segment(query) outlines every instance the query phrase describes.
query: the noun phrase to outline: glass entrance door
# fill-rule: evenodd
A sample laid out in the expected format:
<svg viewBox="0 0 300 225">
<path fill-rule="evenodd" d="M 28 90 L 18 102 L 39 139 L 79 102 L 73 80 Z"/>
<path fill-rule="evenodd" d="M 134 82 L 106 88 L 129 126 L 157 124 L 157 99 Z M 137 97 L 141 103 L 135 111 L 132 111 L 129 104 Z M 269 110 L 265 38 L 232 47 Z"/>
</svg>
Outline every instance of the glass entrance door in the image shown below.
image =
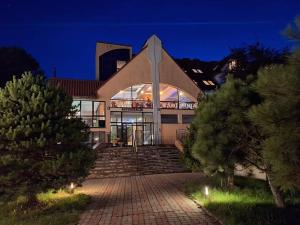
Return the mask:
<svg viewBox="0 0 300 225">
<path fill-rule="evenodd" d="M 128 146 L 132 146 L 133 144 L 134 139 L 133 134 L 133 124 L 122 124 L 123 134 L 123 139 L 122 137 L 123 142 L 125 142 L 124 144 Z"/>
<path fill-rule="evenodd" d="M 153 145 L 153 126 L 152 113 L 124 112 L 111 112 L 111 143 L 118 145 L 133 146 L 136 141 L 137 146 L 144 145 Z"/>
</svg>

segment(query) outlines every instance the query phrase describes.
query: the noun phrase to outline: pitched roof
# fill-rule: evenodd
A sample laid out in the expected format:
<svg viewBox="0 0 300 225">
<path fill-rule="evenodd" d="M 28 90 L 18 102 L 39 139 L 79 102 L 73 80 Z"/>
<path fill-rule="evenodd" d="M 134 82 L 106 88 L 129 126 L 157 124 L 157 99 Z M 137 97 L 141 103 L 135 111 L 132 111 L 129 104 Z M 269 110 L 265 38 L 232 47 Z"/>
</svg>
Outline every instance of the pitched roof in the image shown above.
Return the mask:
<svg viewBox="0 0 300 225">
<path fill-rule="evenodd" d="M 97 96 L 97 91 L 100 87 L 102 84 L 102 82 L 95 80 L 84 80 L 70 79 L 54 78 L 50 78 L 49 81 L 50 85 L 61 87 L 67 94 L 71 96 L 86 97 L 93 98 Z"/>
<path fill-rule="evenodd" d="M 209 62 L 201 61 L 197 59 L 192 59 L 185 58 L 181 59 L 175 59 L 178 64 L 183 70 L 198 86 L 202 91 L 208 91 L 216 89 L 216 85 L 210 85 L 208 82 L 212 82 L 215 84 L 215 82 L 213 74 L 213 69 L 217 64 L 217 62 L 213 61 Z"/>
</svg>

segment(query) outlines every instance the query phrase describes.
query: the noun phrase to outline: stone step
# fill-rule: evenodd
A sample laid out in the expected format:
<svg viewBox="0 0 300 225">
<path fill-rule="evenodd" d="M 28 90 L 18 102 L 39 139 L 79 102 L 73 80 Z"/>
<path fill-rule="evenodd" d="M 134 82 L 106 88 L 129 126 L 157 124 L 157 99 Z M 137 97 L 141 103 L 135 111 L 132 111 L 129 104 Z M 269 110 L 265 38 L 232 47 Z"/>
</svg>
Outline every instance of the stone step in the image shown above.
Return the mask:
<svg viewBox="0 0 300 225">
<path fill-rule="evenodd" d="M 93 168 L 90 172 L 89 179 L 114 177 L 131 176 L 149 174 L 169 173 L 184 172 L 188 172 L 188 170 L 183 167 L 178 150 L 173 146 L 167 145 L 169 146 L 142 146 L 138 147 L 138 152 L 135 152 L 135 149 L 131 147 L 110 147 L 102 148 L 97 150 L 97 159 Z"/>
</svg>

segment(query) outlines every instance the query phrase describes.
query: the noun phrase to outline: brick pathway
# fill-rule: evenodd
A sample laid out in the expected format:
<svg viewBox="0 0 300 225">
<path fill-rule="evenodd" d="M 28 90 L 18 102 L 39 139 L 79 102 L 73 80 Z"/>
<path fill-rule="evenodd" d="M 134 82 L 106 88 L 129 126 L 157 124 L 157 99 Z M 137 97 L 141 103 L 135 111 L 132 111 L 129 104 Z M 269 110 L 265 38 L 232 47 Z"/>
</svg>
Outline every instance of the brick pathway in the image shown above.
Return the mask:
<svg viewBox="0 0 300 225">
<path fill-rule="evenodd" d="M 126 177 L 120 178 L 114 178 L 91 180 L 86 181 L 80 191 L 89 194 L 93 196 L 93 202 L 81 216 L 79 225 L 166 225 L 219 225 L 219 224 L 200 207 L 184 195 L 182 189 L 185 182 L 197 179 L 201 179 L 201 174 L 183 173 L 181 174 L 164 174 Z"/>
</svg>

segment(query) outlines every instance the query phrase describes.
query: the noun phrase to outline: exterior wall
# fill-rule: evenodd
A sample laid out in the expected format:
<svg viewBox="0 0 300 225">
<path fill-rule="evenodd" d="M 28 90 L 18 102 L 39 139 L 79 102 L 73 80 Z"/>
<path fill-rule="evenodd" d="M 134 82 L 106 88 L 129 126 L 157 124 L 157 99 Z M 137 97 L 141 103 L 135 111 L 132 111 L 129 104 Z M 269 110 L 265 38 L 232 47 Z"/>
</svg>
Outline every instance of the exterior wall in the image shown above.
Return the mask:
<svg viewBox="0 0 300 225">
<path fill-rule="evenodd" d="M 99 56 L 100 56 L 109 51 L 117 49 L 129 49 L 130 51 L 130 59 L 132 56 L 132 47 L 130 46 L 120 45 L 107 43 L 97 42 L 96 45 L 95 64 L 96 62 L 96 80 L 99 80 Z"/>
<path fill-rule="evenodd" d="M 176 134 L 177 130 L 182 129 L 186 129 L 188 126 L 188 124 L 161 124 L 161 132 L 162 138 L 161 136 L 162 144 L 174 144 L 176 139 Z"/>
<path fill-rule="evenodd" d="M 174 144 L 176 140 L 176 135 L 178 130 L 186 130 L 189 126 L 189 124 L 183 124 L 182 121 L 182 115 L 195 115 L 195 112 L 192 110 L 176 110 L 162 109 L 161 112 L 162 115 L 167 114 L 173 114 L 178 115 L 178 124 L 161 124 L 162 144 Z"/>
<path fill-rule="evenodd" d="M 162 52 L 162 62 L 159 69 L 161 75 L 160 78 L 160 82 L 163 83 L 168 84 L 181 89 L 189 94 L 197 100 L 199 94 L 203 94 L 202 93 L 195 83 L 190 79 L 176 63 L 168 54 L 164 49 Z"/>
<path fill-rule="evenodd" d="M 137 56 L 133 58 L 130 62 L 120 69 L 120 71 L 109 79 L 97 92 L 98 96 L 101 100 L 110 100 L 110 98 L 120 91 L 133 85 L 145 83 L 152 83 L 151 76 L 150 63 L 147 57 L 146 49 L 143 49 Z"/>
<path fill-rule="evenodd" d="M 136 56 L 107 81 L 97 92 L 98 99 L 106 102 L 106 126 L 105 130 L 107 134 L 110 133 L 110 98 L 120 91 L 134 85 L 145 83 L 153 83 L 153 73 L 154 67 L 159 78 L 156 82 L 167 84 L 176 87 L 189 94 L 196 102 L 198 96 L 202 94 L 201 90 L 197 86 L 182 70 L 176 63 L 160 45 L 151 46 L 150 42 L 157 38 L 155 36 L 150 38 L 145 46 L 137 56 Z M 182 124 L 181 117 L 183 115 L 194 115 L 194 110 L 184 110 L 158 109 L 160 114 L 175 114 L 179 115 L 178 120 L 178 124 L 159 124 L 158 128 L 161 133 L 161 142 L 164 144 L 174 144 L 176 137 L 176 131 L 179 129 L 186 129 L 188 125 L 186 124 Z M 159 62 L 151 62 L 150 55 L 152 48 L 159 48 L 154 50 L 157 52 L 161 52 L 161 61 Z M 114 46 L 106 45 L 107 50 L 112 50 L 113 47 L 118 48 L 121 46 Z M 96 58 L 104 52 L 97 50 L 96 54 Z M 99 72 L 99 67 L 95 69 Z M 151 64 L 156 63 L 155 66 Z"/>
<path fill-rule="evenodd" d="M 251 177 L 257 179 L 266 180 L 266 173 L 260 170 L 253 166 L 246 168 L 242 165 L 238 164 L 236 164 L 234 174 L 238 176 L 249 177 Z"/>
</svg>

